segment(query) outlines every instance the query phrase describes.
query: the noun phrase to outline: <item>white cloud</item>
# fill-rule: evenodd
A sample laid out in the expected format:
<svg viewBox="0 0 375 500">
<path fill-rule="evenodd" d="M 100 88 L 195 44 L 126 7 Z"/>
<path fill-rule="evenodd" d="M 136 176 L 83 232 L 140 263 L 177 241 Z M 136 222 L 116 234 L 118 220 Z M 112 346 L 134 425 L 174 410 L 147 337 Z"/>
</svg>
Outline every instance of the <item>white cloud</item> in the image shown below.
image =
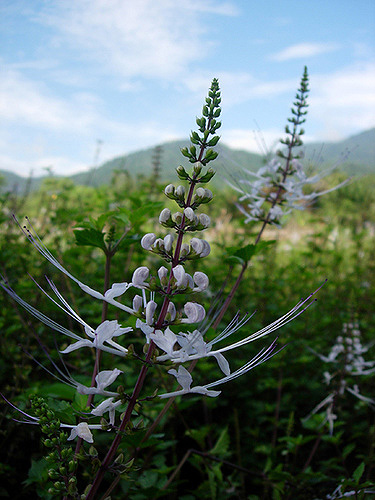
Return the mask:
<svg viewBox="0 0 375 500">
<path fill-rule="evenodd" d="M 193 74 L 186 78 L 184 82 L 187 88 L 201 98 L 207 92 L 207 88 L 213 76 L 218 78 L 223 97 L 227 108 L 233 105 L 246 102 L 253 99 L 272 98 L 286 92 L 293 92 L 296 88 L 297 83 L 295 79 L 289 79 L 273 81 L 263 81 L 246 72 L 235 72 L 217 71 L 214 75 L 206 73 Z"/>
<path fill-rule="evenodd" d="M 287 61 L 293 59 L 297 59 L 306 58 L 334 51 L 339 49 L 339 45 L 335 43 L 300 43 L 288 47 L 279 52 L 272 54 L 269 58 L 275 61 L 282 62 Z"/>
<path fill-rule="evenodd" d="M 223 132 L 222 139 L 223 143 L 226 144 L 232 148 L 237 149 L 244 150 L 263 155 L 275 150 L 275 148 L 278 144 L 282 136 L 285 135 L 282 130 L 272 129 L 258 131 L 251 129 L 231 129 Z"/>
<path fill-rule="evenodd" d="M 40 14 L 39 21 L 53 27 L 56 31 L 54 45 L 73 50 L 73 57 L 82 57 L 91 62 L 99 72 L 102 67 L 105 71 L 110 70 L 112 74 L 127 79 L 137 77 L 172 79 L 185 71 L 191 62 L 202 59 L 210 49 L 211 43 L 202 43 L 206 30 L 201 18 L 203 12 L 225 15 L 236 15 L 236 10 L 231 2 L 209 2 L 203 3 L 196 0 L 186 0 L 180 3 L 173 0 L 139 0 L 135 1 L 111 0 L 110 2 L 102 0 L 81 0 L 76 2 L 65 2 L 53 3 Z"/>
<path fill-rule="evenodd" d="M 375 64 L 367 63 L 344 68 L 331 74 L 311 76 L 311 92 L 309 114 L 312 118 L 320 122 L 319 138 L 325 140 L 339 140 L 350 134 L 374 127 L 375 123 Z"/>
<path fill-rule="evenodd" d="M 26 78 L 18 72 L 5 68 L 0 79 L 0 115 L 2 119 L 26 125 L 45 127 L 56 130 L 82 131 L 93 124 L 96 118 L 94 109 L 98 104 L 98 100 L 88 93 L 75 94 L 70 100 L 65 100 L 55 97 L 44 84 Z"/>
<path fill-rule="evenodd" d="M 51 167 L 53 172 L 59 175 L 69 175 L 87 170 L 87 165 L 83 162 L 78 162 L 71 159 L 71 158 L 59 156 L 46 156 L 36 159 L 24 160 L 16 159 L 14 156 L 0 155 L 0 170 L 7 170 L 13 173 L 23 176 L 33 175 L 33 177 L 47 174 L 46 173 L 46 168 Z"/>
</svg>

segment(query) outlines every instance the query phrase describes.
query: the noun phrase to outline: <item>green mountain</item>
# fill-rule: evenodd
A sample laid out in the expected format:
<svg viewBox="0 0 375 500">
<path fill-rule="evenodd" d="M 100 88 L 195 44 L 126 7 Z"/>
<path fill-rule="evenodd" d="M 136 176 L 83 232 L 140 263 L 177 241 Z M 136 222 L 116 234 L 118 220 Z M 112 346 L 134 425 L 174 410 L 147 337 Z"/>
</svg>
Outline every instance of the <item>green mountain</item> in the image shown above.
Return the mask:
<svg viewBox="0 0 375 500">
<path fill-rule="evenodd" d="M 325 167 L 337 165 L 338 169 L 352 175 L 375 173 L 375 128 L 366 131 L 339 142 L 315 143 L 310 143 L 304 146 L 305 159 L 318 167 L 321 165 Z"/>
<path fill-rule="evenodd" d="M 374 128 L 339 142 L 311 143 L 303 146 L 305 161 L 320 168 L 334 166 L 350 175 L 375 173 L 375 128 Z M 155 147 L 153 147 L 112 159 L 95 169 L 70 176 L 75 183 L 96 186 L 109 183 L 115 170 L 127 171 L 132 177 L 152 175 Z M 214 162 L 217 174 L 212 180 L 218 187 L 225 177 L 229 177 L 231 172 L 240 170 L 244 168 L 255 171 L 263 164 L 264 158 L 260 155 L 241 150 L 236 150 L 219 143 L 216 149 L 219 153 L 218 159 Z M 160 145 L 160 176 L 162 181 L 173 181 L 175 174 L 175 168 L 179 165 L 189 166 L 189 162 L 180 153 L 181 148 L 189 145 L 189 140 L 181 140 L 164 143 Z M 37 189 L 45 177 L 40 177 L 29 179 L 4 170 L 0 170 L 0 187 L 1 191 L 8 190 L 22 194 L 28 189 Z"/>
<path fill-rule="evenodd" d="M 100 185 L 105 183 L 109 183 L 112 174 L 114 170 L 125 170 L 132 176 L 151 176 L 153 167 L 153 158 L 155 154 L 155 147 L 153 147 L 123 156 L 117 157 L 105 163 L 96 169 L 89 172 L 77 174 L 70 177 L 77 183 L 82 184 Z M 222 144 L 217 146 L 215 150 L 219 152 L 218 158 L 215 162 L 215 168 L 218 174 L 228 175 L 227 171 L 233 167 L 237 169 L 244 166 L 252 170 L 257 170 L 261 165 L 263 160 L 261 156 L 256 154 L 238 150 L 234 150 Z M 181 155 L 180 149 L 191 144 L 186 140 L 179 140 L 165 143 L 160 145 L 161 150 L 160 157 L 160 176 L 163 181 L 174 180 L 176 166 L 182 165 L 189 168 L 189 161 Z"/>
</svg>

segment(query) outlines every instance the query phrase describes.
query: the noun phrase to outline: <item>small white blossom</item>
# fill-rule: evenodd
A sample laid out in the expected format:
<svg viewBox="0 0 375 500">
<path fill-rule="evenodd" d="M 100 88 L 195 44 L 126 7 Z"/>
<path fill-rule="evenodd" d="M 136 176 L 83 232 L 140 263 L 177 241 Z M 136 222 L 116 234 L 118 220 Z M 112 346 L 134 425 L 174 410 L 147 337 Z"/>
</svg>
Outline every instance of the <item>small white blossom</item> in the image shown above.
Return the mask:
<svg viewBox="0 0 375 500">
<path fill-rule="evenodd" d="M 80 394 L 96 394 L 106 396 L 116 396 L 117 393 L 105 390 L 105 388 L 112 384 L 123 371 L 116 368 L 112 370 L 104 370 L 98 373 L 95 378 L 96 383 L 96 387 L 86 387 L 81 384 L 77 384 L 77 392 Z"/>
<path fill-rule="evenodd" d="M 77 437 L 81 438 L 89 443 L 93 443 L 94 442 L 92 434 L 88 425 L 86 422 L 82 422 L 72 428 L 70 436 L 68 437 L 68 441 L 71 440 L 75 439 Z"/>
<path fill-rule="evenodd" d="M 165 236 L 164 241 L 164 248 L 167 253 L 170 253 L 172 249 L 172 246 L 174 238 L 173 235 L 169 234 Z"/>
<path fill-rule="evenodd" d="M 154 327 L 151 326 L 144 322 L 139 319 L 137 319 L 136 322 L 136 327 L 140 329 L 145 335 L 147 344 L 150 343 L 150 334 L 154 332 Z"/>
<path fill-rule="evenodd" d="M 195 237 L 190 240 L 190 245 L 194 252 L 200 257 L 205 257 L 209 255 L 210 251 L 210 246 L 207 241 Z"/>
<path fill-rule="evenodd" d="M 194 288 L 194 291 L 202 291 L 206 290 L 209 284 L 209 280 L 206 274 L 202 272 L 195 272 L 193 276 L 193 280 L 196 285 L 196 288 Z"/>
<path fill-rule="evenodd" d="M 175 193 L 178 198 L 182 198 L 183 199 L 185 195 L 185 191 L 186 191 L 184 186 L 180 185 L 178 186 L 177 187 Z"/>
<path fill-rule="evenodd" d="M 171 212 L 168 208 L 164 208 L 160 214 L 159 217 L 159 223 L 162 224 L 168 222 L 171 218 Z"/>
<path fill-rule="evenodd" d="M 165 267 L 163 266 L 159 268 L 158 272 L 158 276 L 160 281 L 163 287 L 164 286 L 165 286 L 168 275 L 168 269 Z"/>
<path fill-rule="evenodd" d="M 198 223 L 198 219 L 193 210 L 191 207 L 188 207 L 184 209 L 184 214 L 186 218 L 189 222 L 191 224 L 196 224 Z"/>
<path fill-rule="evenodd" d="M 88 339 L 82 339 L 75 343 L 70 345 L 60 353 L 66 354 L 83 347 L 92 347 L 115 354 L 124 355 L 127 353 L 127 349 L 112 340 L 113 337 L 121 336 L 125 333 L 132 331 L 132 327 L 122 328 L 116 320 L 111 320 L 113 321 L 106 320 L 95 330 L 85 325 L 85 331 L 87 335 L 93 339 L 92 341 Z M 113 349 L 106 346 L 105 343 L 109 344 Z"/>
<path fill-rule="evenodd" d="M 170 317 L 169 319 L 170 321 L 174 321 L 176 317 L 176 308 L 175 306 L 171 301 L 168 306 L 167 313 Z"/>
<path fill-rule="evenodd" d="M 153 233 L 147 233 L 149 234 L 145 234 L 141 240 L 141 246 L 146 250 L 151 250 L 152 246 L 154 243 L 156 239 L 156 235 Z"/>
<path fill-rule="evenodd" d="M 171 397 L 175 397 L 179 395 L 183 395 L 189 393 L 193 393 L 205 395 L 211 397 L 217 397 L 221 391 L 211 391 L 207 390 L 206 386 L 198 386 L 191 388 L 192 380 L 193 380 L 191 374 L 182 366 L 180 366 L 177 371 L 174 369 L 169 370 L 168 373 L 176 377 L 177 381 L 183 389 L 170 393 L 166 393 L 159 396 L 162 399 Z"/>
<path fill-rule="evenodd" d="M 145 288 L 149 285 L 146 282 L 147 278 L 148 280 L 149 274 L 150 272 L 148 268 L 144 266 L 141 266 L 134 271 L 132 278 L 132 284 L 137 288 Z"/>
<path fill-rule="evenodd" d="M 113 402 L 114 398 L 110 397 L 111 398 L 106 399 L 95 408 L 90 413 L 96 416 L 102 416 L 104 413 L 109 412 L 109 421 L 110 425 L 114 425 L 115 421 L 115 410 L 121 405 L 121 401 Z"/>
<path fill-rule="evenodd" d="M 174 195 L 175 191 L 175 186 L 172 184 L 170 184 L 165 187 L 164 192 L 167 197 L 170 197 Z"/>
<path fill-rule="evenodd" d="M 184 307 L 184 311 L 187 317 L 187 319 L 182 319 L 181 322 L 184 323 L 197 323 L 202 322 L 205 316 L 205 310 L 203 306 L 199 304 L 191 302 L 187 302 Z"/>
<path fill-rule="evenodd" d="M 173 214 L 172 217 L 173 222 L 175 222 L 175 224 L 180 225 L 182 222 L 183 214 L 181 212 L 177 212 Z"/>
<path fill-rule="evenodd" d="M 143 302 L 142 296 L 136 295 L 135 296 L 133 299 L 133 310 L 137 312 L 141 309 Z"/>
<path fill-rule="evenodd" d="M 147 303 L 146 310 L 146 321 L 147 325 L 153 325 L 154 320 L 154 316 L 157 306 L 156 302 L 152 300 L 151 300 Z"/>
<path fill-rule="evenodd" d="M 177 340 L 177 337 L 169 327 L 167 327 L 164 333 L 160 330 L 156 330 L 155 332 L 150 334 L 150 337 L 153 342 L 169 356 L 173 356 L 173 350 Z"/>
<path fill-rule="evenodd" d="M 202 213 L 200 214 L 199 215 L 199 223 L 204 227 L 202 228 L 207 228 L 211 225 L 210 224 L 211 221 L 209 216 L 203 213 Z"/>
</svg>

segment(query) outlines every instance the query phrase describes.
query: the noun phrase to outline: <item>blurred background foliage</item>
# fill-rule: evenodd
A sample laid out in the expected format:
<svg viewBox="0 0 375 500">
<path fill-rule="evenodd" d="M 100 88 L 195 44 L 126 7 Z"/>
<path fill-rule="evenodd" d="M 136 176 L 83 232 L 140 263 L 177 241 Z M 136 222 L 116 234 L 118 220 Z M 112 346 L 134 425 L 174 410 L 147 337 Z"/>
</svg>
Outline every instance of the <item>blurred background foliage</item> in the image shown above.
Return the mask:
<svg viewBox="0 0 375 500">
<path fill-rule="evenodd" d="M 287 346 L 279 354 L 244 377 L 221 387 L 223 394 L 214 399 L 191 396 L 176 400 L 149 440 L 142 442 L 148 428 L 166 404 L 159 400 L 144 401 L 137 412 L 144 423 L 124 438 L 122 449 L 126 458 L 136 457 L 134 465 L 120 480 L 111 498 L 146 499 L 150 498 L 191 499 L 326 499 L 342 483 L 341 493 L 354 491 L 358 498 L 365 498 L 374 481 L 375 415 L 373 408 L 346 392 L 337 399 L 334 433 L 330 435 L 323 408 L 309 419 L 304 419 L 329 393 L 322 374 L 330 368 L 309 349 L 327 356 L 346 323 L 358 321 L 363 345 L 374 345 L 375 275 L 375 174 L 352 179 L 348 185 L 321 198 L 305 210 L 290 215 L 283 228 L 267 230 L 263 240 L 272 242 L 255 255 L 221 325 L 222 329 L 237 312 L 257 312 L 236 336 L 243 337 L 275 320 L 327 280 L 317 296 L 318 302 L 272 337 L 247 345 L 229 357 L 232 371 L 245 362 L 277 336 L 279 344 Z M 125 236 L 111 264 L 110 282 L 130 281 L 135 268 L 143 264 L 155 270 L 161 265 L 159 259 L 141 249 L 139 242 L 145 232 L 160 232 L 157 222 L 160 209 L 169 204 L 162 191 L 165 186 L 146 176 L 136 178 L 122 170 L 113 170 L 111 184 L 96 187 L 76 185 L 69 179 L 47 177 L 38 190 L 17 195 L 3 191 L 0 201 L 0 272 L 17 294 L 58 322 L 73 330 L 78 327 L 47 299 L 29 276 L 46 288 L 45 274 L 51 279 L 73 307 L 90 324 L 99 325 L 102 304 L 84 294 L 76 285 L 45 261 L 29 243 L 11 218 L 13 212 L 22 223 L 26 215 L 46 246 L 71 273 L 94 289 L 102 290 L 105 260 L 99 242 Z M 53 370 L 41 347 L 45 348 L 56 363 L 62 367 L 57 351 L 67 343 L 23 310 L 2 292 L 0 323 L 0 391 L 19 408 L 29 408 L 30 394 L 45 396 L 52 408 L 59 409 L 56 400 L 72 400 L 74 393 L 50 376 L 35 360 Z M 38 426 L 22 425 L 12 419 L 20 417 L 2 401 L 0 441 L 0 498 L 20 499 L 34 497 L 51 498 L 46 492 L 47 470 Z M 229 257 L 228 249 L 253 243 L 258 226 L 243 223 L 243 217 L 235 207 L 236 195 L 230 188 L 214 189 L 215 200 L 207 209 L 214 225 L 204 234 L 212 249 L 211 256 L 199 262 L 199 269 L 210 277 L 210 286 L 205 298 L 206 310 L 225 281 L 227 293 L 238 275 L 239 267 Z M 76 351 L 63 359 L 74 378 L 91 377 L 94 354 L 87 349 Z M 148 376 L 144 396 L 150 396 L 156 387 L 169 387 L 169 378 L 163 368 L 156 367 Z M 140 368 L 136 360 L 125 360 L 115 365 L 124 371 L 124 390 L 132 390 Z M 195 384 L 216 379 L 216 364 L 201 360 L 194 373 Z M 364 375 L 354 380 L 364 395 L 374 398 L 373 375 Z M 109 317 L 127 326 L 135 323 L 109 307 Z M 335 185 L 344 174 L 336 173 L 322 181 L 322 189 Z M 96 445 L 100 454 L 106 450 L 110 437 L 102 432 Z M 102 365 L 111 368 L 115 360 L 105 352 Z M 140 350 L 139 334 L 135 331 L 130 341 Z M 85 235 L 97 241 L 97 246 L 85 245 Z M 375 359 L 374 348 L 369 347 L 367 360 Z"/>
</svg>

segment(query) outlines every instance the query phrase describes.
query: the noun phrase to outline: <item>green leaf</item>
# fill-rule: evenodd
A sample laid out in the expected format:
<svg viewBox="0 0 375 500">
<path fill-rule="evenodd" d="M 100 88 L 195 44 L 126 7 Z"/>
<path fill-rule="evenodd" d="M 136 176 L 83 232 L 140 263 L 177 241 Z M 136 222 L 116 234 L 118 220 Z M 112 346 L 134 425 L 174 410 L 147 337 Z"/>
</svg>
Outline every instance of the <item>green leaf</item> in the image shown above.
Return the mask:
<svg viewBox="0 0 375 500">
<path fill-rule="evenodd" d="M 200 428 L 196 429 L 190 429 L 186 431 L 186 435 L 187 435 L 193 439 L 203 448 L 204 448 L 205 444 L 205 439 L 211 430 L 209 426 L 201 426 Z"/>
<path fill-rule="evenodd" d="M 104 236 L 103 232 L 96 229 L 90 229 L 74 229 L 74 233 L 76 240 L 76 244 L 80 246 L 89 246 L 101 248 L 103 250 L 105 250 Z"/>
<path fill-rule="evenodd" d="M 158 479 L 158 473 L 154 471 L 150 470 L 146 471 L 140 476 L 139 481 L 141 488 L 145 489 L 150 488 L 155 485 Z"/>
<path fill-rule="evenodd" d="M 210 454 L 211 454 L 215 456 L 224 456 L 228 454 L 230 441 L 229 439 L 228 428 L 224 428 L 219 437 L 216 443 L 212 449 L 210 450 Z"/>
<path fill-rule="evenodd" d="M 27 486 L 35 483 L 48 482 L 48 471 L 49 465 L 45 458 L 43 458 L 37 461 L 33 460 L 31 462 L 32 464 L 30 468 L 28 474 L 28 478 L 22 483 Z"/>
<path fill-rule="evenodd" d="M 235 263 L 239 263 L 242 265 L 250 261 L 252 257 L 256 252 L 256 245 L 252 244 L 249 244 L 243 247 L 232 247 L 227 250 L 227 252 L 229 255 L 226 259 L 227 261 Z"/>
<path fill-rule="evenodd" d="M 74 409 L 80 412 L 87 412 L 88 410 L 87 404 L 88 396 L 89 395 L 79 394 L 76 390 L 74 396 L 74 401 L 73 405 Z"/>
<path fill-rule="evenodd" d="M 363 474 L 365 468 L 365 464 L 363 461 L 356 469 L 353 473 L 353 478 L 357 485 L 358 485 Z"/>
</svg>

